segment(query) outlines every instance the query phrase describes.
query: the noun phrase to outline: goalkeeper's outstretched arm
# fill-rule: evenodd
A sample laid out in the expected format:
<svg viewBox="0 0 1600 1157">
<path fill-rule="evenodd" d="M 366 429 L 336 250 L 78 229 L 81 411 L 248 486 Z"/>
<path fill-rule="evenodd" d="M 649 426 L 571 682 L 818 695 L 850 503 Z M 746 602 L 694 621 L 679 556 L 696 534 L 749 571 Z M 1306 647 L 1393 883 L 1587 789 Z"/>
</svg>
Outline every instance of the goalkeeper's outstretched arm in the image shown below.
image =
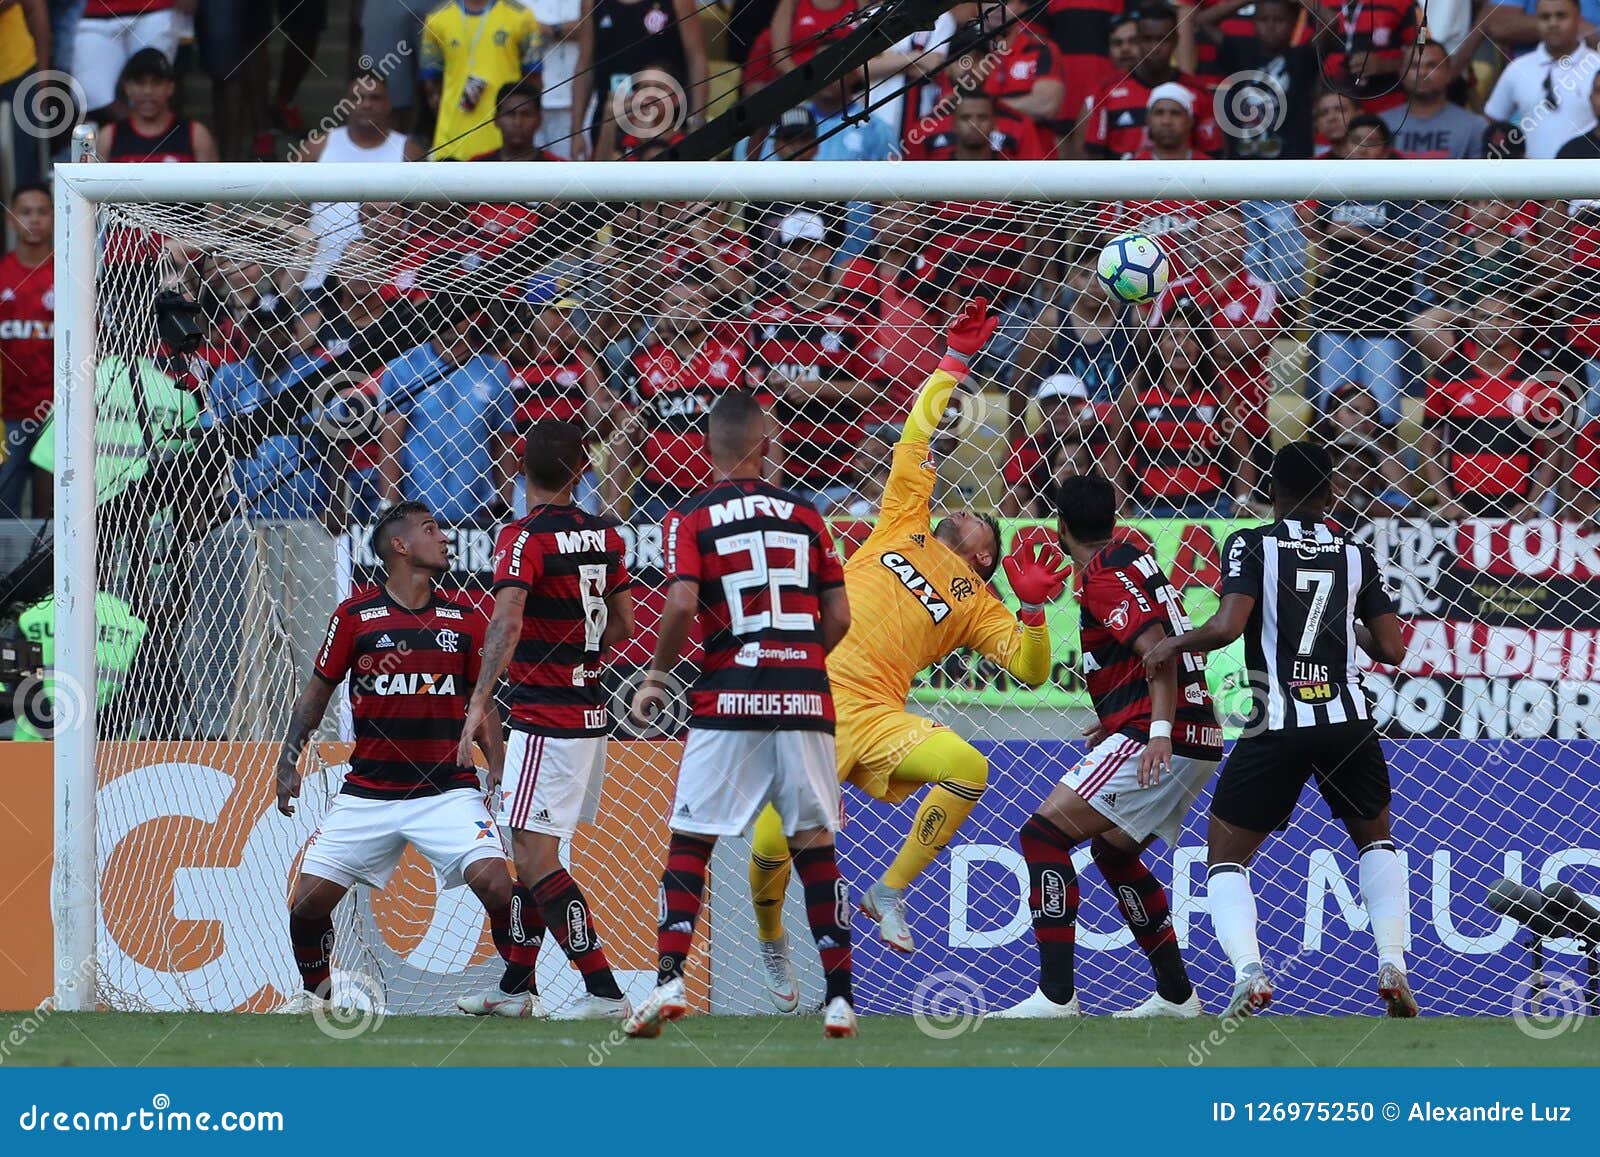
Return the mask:
<svg viewBox="0 0 1600 1157">
<path fill-rule="evenodd" d="M 939 366 L 924 383 L 909 412 L 901 438 L 902 442 L 929 442 L 941 421 L 954 391 L 966 377 L 971 359 L 979 352 L 998 326 L 998 318 L 988 315 L 988 300 L 980 298 L 968 301 L 947 330 L 947 351 Z"/>
</svg>

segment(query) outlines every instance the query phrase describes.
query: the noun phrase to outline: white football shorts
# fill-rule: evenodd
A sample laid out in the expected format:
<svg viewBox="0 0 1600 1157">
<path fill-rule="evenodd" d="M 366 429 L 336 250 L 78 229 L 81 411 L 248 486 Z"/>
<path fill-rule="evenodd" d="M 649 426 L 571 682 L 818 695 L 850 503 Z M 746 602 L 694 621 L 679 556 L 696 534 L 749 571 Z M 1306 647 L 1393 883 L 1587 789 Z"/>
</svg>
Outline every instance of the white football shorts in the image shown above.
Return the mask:
<svg viewBox="0 0 1600 1157">
<path fill-rule="evenodd" d="M 348 886 L 361 883 L 380 889 L 387 884 L 408 842 L 413 845 L 430 863 L 447 888 L 463 885 L 466 866 L 480 859 L 505 859 L 506 851 L 493 816 L 482 793 L 464 788 L 412 799 L 372 799 L 340 794 L 307 845 L 300 872 Z"/>
<path fill-rule="evenodd" d="M 839 825 L 839 795 L 833 734 L 810 730 L 740 730 L 691 727 L 683 750 L 669 822 L 672 831 L 688 835 L 729 836 L 747 832 L 762 807 L 770 801 L 782 819 L 785 836 L 816 827 L 836 831 Z"/>
<path fill-rule="evenodd" d="M 1154 833 L 1175 846 L 1185 819 L 1201 791 L 1216 771 L 1220 763 L 1173 754 L 1170 770 L 1153 786 L 1141 787 L 1138 782 L 1138 766 L 1146 744 L 1122 735 L 1111 735 L 1088 752 L 1060 780 L 1132 839 L 1142 841 Z"/>
<path fill-rule="evenodd" d="M 505 828 L 571 838 L 580 823 L 592 823 L 596 817 L 603 789 L 608 743 L 607 737 L 546 737 L 512 729 L 507 740 L 505 768 L 501 784 L 499 822 Z"/>
</svg>

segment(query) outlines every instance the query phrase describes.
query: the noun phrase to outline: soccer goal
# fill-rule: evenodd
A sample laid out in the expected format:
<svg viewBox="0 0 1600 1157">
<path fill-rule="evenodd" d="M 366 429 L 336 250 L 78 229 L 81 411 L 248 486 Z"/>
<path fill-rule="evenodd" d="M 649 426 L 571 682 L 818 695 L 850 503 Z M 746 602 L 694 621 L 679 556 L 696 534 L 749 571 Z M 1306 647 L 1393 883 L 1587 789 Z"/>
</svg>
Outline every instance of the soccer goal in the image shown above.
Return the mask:
<svg viewBox="0 0 1600 1157">
<path fill-rule="evenodd" d="M 543 415 L 587 422 L 594 449 L 579 501 L 622 517 L 636 589 L 638 633 L 610 658 L 615 734 L 600 818 L 570 849 L 614 965 L 636 997 L 654 982 L 656 893 L 681 717 L 639 735 L 617 709 L 649 655 L 663 596 L 661 515 L 707 478 L 695 430 L 717 390 L 752 388 L 771 406 L 774 476 L 822 506 L 844 554 L 870 531 L 907 403 L 942 354 L 943 330 L 962 300 L 985 295 L 1004 320 L 939 432 L 933 517 L 963 508 L 998 514 L 1002 546 L 1054 535 L 1053 480 L 1097 470 L 1120 483 L 1126 532 L 1147 541 L 1198 623 L 1218 606 L 1219 547 L 1233 529 L 1268 516 L 1265 469 L 1273 446 L 1313 437 L 1336 453 L 1336 518 L 1373 549 L 1407 626 L 1408 660 L 1366 676 L 1394 779 L 1396 838 L 1410 882 L 1412 976 L 1426 1013 L 1501 1016 L 1591 1001 L 1590 945 L 1545 924 L 1543 940 L 1488 904 L 1498 881 L 1600 896 L 1600 426 L 1600 168 L 1589 162 L 1318 161 L 1314 162 L 226 165 L 59 166 L 55 433 L 38 451 L 56 473 L 54 658 L 38 725 L 56 742 L 56 995 L 60 1008 L 267 1009 L 295 987 L 284 900 L 301 852 L 341 782 L 349 723 L 330 712 L 297 817 L 275 812 L 271 771 L 288 712 L 337 600 L 380 579 L 367 534 L 384 505 L 402 496 L 430 503 L 454 542 L 446 586 L 487 603 L 495 529 L 519 511 L 518 433 Z M 1018 1002 L 1034 988 L 1037 965 L 1018 827 L 1078 757 L 1092 713 L 1071 597 L 1048 609 L 1054 664 L 1043 687 L 1026 688 L 982 656 L 958 652 L 915 674 L 908 710 L 944 723 L 987 753 L 987 787 L 974 812 L 907 894 L 917 954 L 893 954 L 857 921 L 857 988 L 864 1011 L 967 1017 Z M 1373 954 L 1350 841 L 1312 793 L 1252 866 L 1266 956 L 1288 1013 L 1372 1013 Z M 498 970 L 480 908 L 408 853 L 385 891 L 357 890 L 339 913 L 335 988 L 400 1012 L 440 1012 Z M 690 995 L 711 1013 L 768 1013 L 740 839 L 718 848 Z M 1151 987 L 1145 961 L 1085 847 L 1076 967 L 1086 1011 L 1135 1005 Z M 1171 897 L 1173 926 L 1202 997 L 1214 1008 L 1232 981 L 1202 903 L 1206 793 L 1176 843 L 1145 853 Z M 917 797 L 887 805 L 846 787 L 841 865 L 858 895 L 910 838 Z M 1123 232 L 1150 238 L 1171 268 L 1154 304 L 1121 304 L 1095 277 L 1102 248 Z M 1230 739 L 1256 726 L 1261 686 L 1235 649 L 1212 656 L 1207 679 Z M 788 919 L 805 999 L 821 994 L 795 886 Z M 558 951 L 544 952 L 538 978 L 548 1006 L 580 991 Z M 896 623 L 855 620 L 896 661 Z"/>
</svg>

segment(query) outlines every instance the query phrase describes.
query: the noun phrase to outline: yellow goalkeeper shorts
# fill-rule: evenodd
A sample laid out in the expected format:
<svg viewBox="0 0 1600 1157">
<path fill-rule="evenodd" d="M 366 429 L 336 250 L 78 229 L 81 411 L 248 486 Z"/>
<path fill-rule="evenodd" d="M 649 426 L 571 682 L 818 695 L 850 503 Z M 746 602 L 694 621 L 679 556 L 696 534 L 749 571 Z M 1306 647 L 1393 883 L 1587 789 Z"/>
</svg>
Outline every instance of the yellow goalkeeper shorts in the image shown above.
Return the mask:
<svg viewBox="0 0 1600 1157">
<path fill-rule="evenodd" d="M 849 782 L 873 798 L 889 802 L 901 802 L 926 785 L 922 780 L 893 780 L 893 773 L 912 751 L 934 734 L 951 730 L 942 724 L 906 711 L 877 705 L 854 707 L 845 700 L 836 698 L 836 754 L 840 783 Z"/>
</svg>

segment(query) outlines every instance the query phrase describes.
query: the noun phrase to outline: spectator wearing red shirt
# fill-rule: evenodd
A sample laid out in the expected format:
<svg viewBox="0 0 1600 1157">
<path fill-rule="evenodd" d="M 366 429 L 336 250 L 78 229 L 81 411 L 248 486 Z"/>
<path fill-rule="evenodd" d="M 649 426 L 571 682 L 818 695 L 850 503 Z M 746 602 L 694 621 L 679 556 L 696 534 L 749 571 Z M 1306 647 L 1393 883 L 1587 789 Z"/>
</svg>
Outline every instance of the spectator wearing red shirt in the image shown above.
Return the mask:
<svg viewBox="0 0 1600 1157">
<path fill-rule="evenodd" d="M 779 0 L 772 22 L 772 61 L 779 75 L 785 74 L 806 63 L 832 42 L 849 34 L 857 25 L 852 19 L 858 8 L 857 0 L 835 0 L 831 3 L 823 3 L 818 0 Z"/>
<path fill-rule="evenodd" d="M 1419 448 L 1426 480 L 1445 501 L 1437 510 L 1440 517 L 1451 519 L 1474 516 L 1526 519 L 1539 517 L 1541 504 L 1556 480 L 1555 460 L 1561 447 L 1560 423 L 1568 402 L 1559 386 L 1527 379 L 1518 363 L 1523 354 L 1525 320 L 1508 297 L 1483 296 L 1468 314 L 1467 340 L 1463 342 L 1464 365 L 1440 367 L 1440 374 L 1429 381 L 1424 406 L 1424 434 Z"/>
<path fill-rule="evenodd" d="M 1063 159 L 1085 159 L 1085 132 L 1097 113 L 1097 101 L 1102 95 L 1118 87 L 1118 82 L 1130 75 L 1141 59 L 1139 28 L 1140 23 L 1137 11 L 1129 11 L 1115 17 L 1110 24 L 1108 46 L 1108 69 L 1103 79 L 1090 84 L 1080 82 L 1077 74 L 1069 74 L 1069 88 L 1063 111 L 1063 119 L 1072 121 L 1071 127 L 1061 141 L 1059 155 Z M 1095 74 L 1092 68 L 1084 76 L 1091 77 Z"/>
<path fill-rule="evenodd" d="M 1571 469 L 1563 485 L 1565 493 L 1565 514 L 1569 517 L 1579 520 L 1590 534 L 1600 533 L 1600 420 L 1590 420 L 1578 430 L 1575 438 Z"/>
<path fill-rule="evenodd" d="M 1253 0 L 1199 0 L 1197 17 L 1196 56 L 1196 75 L 1213 86 L 1231 74 L 1230 59 L 1249 52 L 1256 42 L 1260 10 Z M 1298 0 L 1289 0 L 1295 14 L 1300 10 Z M 1243 11 L 1254 7 L 1254 14 Z"/>
<path fill-rule="evenodd" d="M 0 259 L 0 414 L 4 420 L 6 460 L 0 466 L 0 518 L 49 518 L 53 506 L 50 473 L 29 467 L 29 455 L 50 412 L 53 394 L 54 280 L 53 247 L 53 201 L 44 185 L 19 186 L 12 194 L 8 215 L 17 237 L 17 247 Z M 25 511 L 23 498 L 32 480 L 32 508 Z"/>
<path fill-rule="evenodd" d="M 835 274 L 836 242 L 821 213 L 799 208 L 782 219 L 776 229 L 781 285 L 755 305 L 750 315 L 750 341 L 757 366 L 775 400 L 774 414 L 780 427 L 785 482 L 824 513 L 853 490 L 852 451 L 862 435 L 869 408 L 878 392 L 872 380 L 876 374 L 877 351 L 871 340 L 875 320 Z"/>
<path fill-rule="evenodd" d="M 1212 384 L 1218 379 L 1205 340 L 1209 320 L 1200 309 L 1177 309 L 1159 331 L 1145 375 L 1148 384 L 1139 390 L 1125 426 L 1126 492 L 1140 513 L 1149 517 L 1226 517 L 1231 514 L 1225 466 L 1224 400 Z"/>
<path fill-rule="evenodd" d="M 1093 98 L 1093 113 L 1084 129 L 1084 152 L 1087 157 L 1105 159 L 1131 156 L 1150 144 L 1145 125 L 1150 92 L 1159 85 L 1176 82 L 1193 94 L 1191 144 L 1195 151 L 1214 157 L 1221 149 L 1220 135 L 1211 113 L 1211 95 L 1203 82 L 1178 70 L 1171 62 L 1178 40 L 1176 12 L 1161 4 L 1139 10 L 1139 60 L 1130 74 L 1112 82 Z"/>
<path fill-rule="evenodd" d="M 1196 262 L 1192 272 L 1170 283 L 1153 305 L 1148 323 L 1156 329 L 1175 311 L 1191 309 L 1206 319 L 1208 350 L 1217 369 L 1225 410 L 1231 418 L 1228 442 L 1238 464 L 1233 499 L 1243 505 L 1265 496 L 1259 493 L 1271 461 L 1268 409 L 1270 382 L 1266 359 L 1281 323 L 1276 287 L 1247 270 L 1244 260 L 1246 238 L 1245 219 L 1237 208 L 1218 208 L 1201 222 L 1192 239 Z"/>
<path fill-rule="evenodd" d="M 1007 517 L 1049 517 L 1055 510 L 1055 488 L 1062 477 L 1095 473 L 1112 474 L 1116 469 L 1108 453 L 1114 445 L 1117 419 L 1115 403 L 1091 403 L 1087 384 L 1070 374 L 1058 374 L 1045 379 L 1036 395 L 1041 415 L 1040 426 L 1030 435 L 1014 444 L 1003 474 L 1007 486 L 1000 512 Z"/>
<path fill-rule="evenodd" d="M 1360 104 L 1364 113 L 1378 114 L 1405 103 L 1406 98 L 1401 82 L 1408 48 L 1418 39 L 1418 4 L 1413 0 L 1322 0 L 1320 8 L 1314 3 L 1307 3 L 1312 17 L 1322 23 L 1317 42 L 1323 54 L 1324 74 L 1329 85 L 1351 94 Z"/>
<path fill-rule="evenodd" d="M 519 518 L 527 513 L 526 482 L 515 464 L 522 461 L 524 441 L 532 424 L 551 418 L 572 422 L 585 431 L 587 444 L 603 440 L 613 427 L 618 401 L 603 383 L 595 355 L 586 348 L 576 320 L 579 302 L 565 295 L 559 284 L 549 278 L 536 278 L 524 294 L 526 312 L 519 319 L 519 329 L 508 352 L 513 403 L 513 436 L 507 447 L 506 475 L 513 478 L 512 510 Z M 574 503 L 591 513 L 599 513 L 599 481 L 593 469 L 587 467 L 577 483 Z"/>
<path fill-rule="evenodd" d="M 994 55 L 983 83 L 984 89 L 1009 111 L 1033 121 L 1052 143 L 1058 130 L 1067 92 L 1065 76 L 1057 50 L 1027 22 L 1027 15 L 1037 7 L 1036 0 L 1006 0 L 1005 5 L 988 9 L 984 17 L 992 31 L 991 49 Z"/>
<path fill-rule="evenodd" d="M 989 93 L 953 85 L 936 106 L 933 114 L 911 127 L 906 146 L 906 158 L 913 160 L 1039 160 L 1053 156 L 1053 144 L 1031 119 L 1017 115 L 1006 109 Z"/>
<path fill-rule="evenodd" d="M 704 284 L 694 276 L 685 276 L 667 285 L 651 330 L 630 358 L 633 417 L 619 441 L 625 448 L 615 456 L 605 487 L 607 505 L 615 509 L 622 479 L 637 474 L 632 493 L 632 517 L 637 522 L 658 522 L 695 491 L 712 481 L 712 468 L 705 446 L 705 416 L 720 393 L 757 384 L 758 376 L 747 344 L 733 331 L 708 329 L 709 302 Z"/>
</svg>

